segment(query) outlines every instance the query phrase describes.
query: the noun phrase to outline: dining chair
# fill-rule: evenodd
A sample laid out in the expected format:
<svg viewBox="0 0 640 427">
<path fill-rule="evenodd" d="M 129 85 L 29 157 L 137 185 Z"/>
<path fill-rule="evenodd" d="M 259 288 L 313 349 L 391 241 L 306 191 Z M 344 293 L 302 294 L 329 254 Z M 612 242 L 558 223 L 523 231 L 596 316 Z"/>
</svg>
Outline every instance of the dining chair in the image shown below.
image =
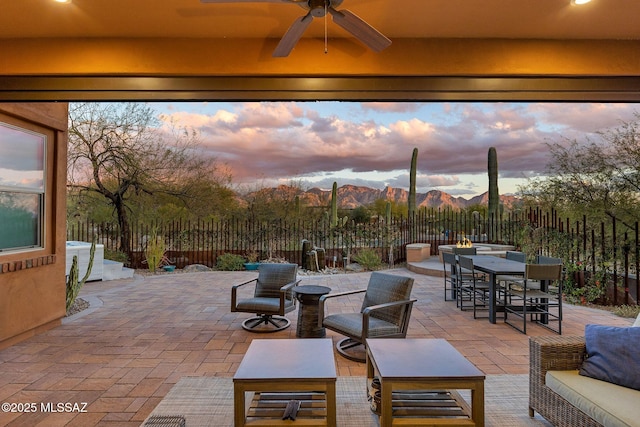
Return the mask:
<svg viewBox="0 0 640 427">
<path fill-rule="evenodd" d="M 506 282 L 520 282 L 524 280 L 524 276 L 506 275 L 496 275 L 496 283 L 503 289 Z M 514 251 L 506 251 L 505 255 L 505 259 L 523 263 L 526 263 L 526 255 L 524 252 Z"/>
<path fill-rule="evenodd" d="M 477 247 L 457 247 L 453 248 L 453 253 L 456 255 L 476 255 L 477 253 Z"/>
<path fill-rule="evenodd" d="M 462 271 L 468 271 L 472 272 L 460 280 L 459 290 L 460 298 L 460 308 L 463 310 L 467 309 L 464 305 L 464 301 L 468 301 L 472 304 L 469 308 L 473 310 L 474 319 L 478 318 L 478 310 L 488 310 L 488 298 L 490 290 L 490 283 L 484 279 L 484 277 L 474 273 L 474 264 L 472 259 L 461 255 L 458 259 L 459 274 L 463 275 Z"/>
<path fill-rule="evenodd" d="M 507 295 L 504 310 L 504 317 L 505 323 L 526 334 L 527 318 L 532 321 L 561 335 L 562 310 L 561 285 L 562 264 L 527 264 L 525 268 L 525 276 L 523 282 L 511 282 L 507 284 L 505 291 Z M 509 315 L 515 316 L 522 320 L 522 328 L 509 319 Z M 553 284 L 557 284 L 559 292 L 554 294 L 545 290 Z M 558 322 L 558 327 L 554 329 L 549 322 Z"/>
<path fill-rule="evenodd" d="M 539 264 L 563 264 L 563 262 L 561 258 L 547 256 L 541 255 L 537 255 L 536 258 L 536 263 Z"/>
<path fill-rule="evenodd" d="M 506 251 L 505 256 L 506 259 L 515 261 L 525 263 L 527 258 L 526 253 L 518 251 Z"/>
<path fill-rule="evenodd" d="M 457 300 L 457 287 L 458 283 L 457 268 L 457 260 L 456 256 L 453 252 L 443 251 L 442 256 L 443 265 L 445 301 L 453 300 Z"/>
<path fill-rule="evenodd" d="M 563 264 L 563 260 L 560 258 L 541 255 L 536 255 L 536 264 Z M 557 294 L 559 291 L 558 286 L 554 285 L 549 286 L 548 292 Z M 564 282 L 564 278 L 565 274 L 563 269 L 562 275 L 560 281 Z"/>
</svg>

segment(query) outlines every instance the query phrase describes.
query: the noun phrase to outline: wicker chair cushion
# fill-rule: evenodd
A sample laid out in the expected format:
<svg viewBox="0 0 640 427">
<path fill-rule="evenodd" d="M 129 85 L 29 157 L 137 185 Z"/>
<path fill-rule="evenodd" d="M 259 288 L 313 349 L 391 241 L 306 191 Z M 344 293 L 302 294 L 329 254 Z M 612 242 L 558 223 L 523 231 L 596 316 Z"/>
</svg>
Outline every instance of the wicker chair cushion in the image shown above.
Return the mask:
<svg viewBox="0 0 640 427">
<path fill-rule="evenodd" d="M 280 302 L 278 298 L 269 298 L 257 297 L 238 301 L 237 306 L 238 311 L 259 313 L 260 314 L 279 314 Z M 285 308 L 289 307 L 293 307 L 293 301 L 289 300 L 285 300 Z"/>
<path fill-rule="evenodd" d="M 385 303 L 409 300 L 414 280 L 411 278 L 376 272 L 372 272 L 370 278 L 361 309 L 361 313 L 366 308 L 371 306 Z M 376 310 L 371 316 L 398 326 L 402 321 L 403 307 L 399 306 L 381 310 Z"/>
<path fill-rule="evenodd" d="M 259 265 L 259 272 L 254 295 L 256 297 L 273 298 L 280 298 L 280 288 L 290 283 L 295 282 L 297 275 L 297 265 L 290 263 L 264 263 Z"/>
<path fill-rule="evenodd" d="M 362 337 L 362 327 L 363 315 L 360 313 L 346 313 L 344 314 L 336 314 L 325 317 L 323 323 L 325 327 L 334 330 L 339 330 L 345 335 L 356 337 Z M 369 321 L 368 337 L 372 337 L 396 334 L 400 332 L 400 327 L 392 323 L 379 319 L 370 316 Z"/>
<path fill-rule="evenodd" d="M 640 328 L 630 327 L 618 327 L 598 325 L 585 325 L 585 338 L 587 357 L 580 369 L 580 375 L 586 376 L 637 390 L 640 390 L 640 340 Z"/>
<path fill-rule="evenodd" d="M 640 417 L 640 407 L 637 403 L 640 399 L 640 392 L 603 381 L 579 375 L 577 370 L 547 371 L 544 384 L 575 407 L 603 426 L 612 427 L 625 427 L 637 425 L 637 421 Z"/>
</svg>

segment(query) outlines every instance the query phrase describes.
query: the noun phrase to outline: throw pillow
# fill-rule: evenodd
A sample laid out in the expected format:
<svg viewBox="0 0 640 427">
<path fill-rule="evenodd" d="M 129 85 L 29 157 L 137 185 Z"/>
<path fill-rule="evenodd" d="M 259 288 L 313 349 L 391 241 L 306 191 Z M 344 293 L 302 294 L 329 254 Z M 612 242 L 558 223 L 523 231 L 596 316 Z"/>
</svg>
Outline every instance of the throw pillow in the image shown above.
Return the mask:
<svg viewBox="0 0 640 427">
<path fill-rule="evenodd" d="M 639 313 L 633 325 L 631 326 L 636 327 L 640 327 L 640 313 Z"/>
<path fill-rule="evenodd" d="M 633 389 L 640 390 L 640 341 L 640 328 L 630 327 L 619 327 L 596 325 L 585 325 L 585 339 L 587 356 L 579 372 L 582 375 L 605 381 Z"/>
</svg>

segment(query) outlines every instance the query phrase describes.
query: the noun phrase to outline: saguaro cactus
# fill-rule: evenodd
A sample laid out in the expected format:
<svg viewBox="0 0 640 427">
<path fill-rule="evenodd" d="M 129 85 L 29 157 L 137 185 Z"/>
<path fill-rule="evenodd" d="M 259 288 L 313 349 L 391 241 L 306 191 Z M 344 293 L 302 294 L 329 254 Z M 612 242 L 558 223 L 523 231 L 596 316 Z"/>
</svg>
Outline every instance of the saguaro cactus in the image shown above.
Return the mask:
<svg viewBox="0 0 640 427">
<path fill-rule="evenodd" d="M 391 203 L 387 200 L 386 207 L 385 218 L 386 236 L 387 244 L 389 252 L 388 257 L 389 267 L 393 268 L 394 261 L 393 254 L 393 244 L 394 242 L 391 221 L 392 216 L 391 213 Z"/>
<path fill-rule="evenodd" d="M 488 176 L 489 180 L 488 199 L 488 237 L 490 241 L 494 241 L 496 237 L 496 232 L 498 223 L 498 219 L 500 204 L 498 186 L 498 166 L 496 149 L 494 147 L 490 147 L 488 153 Z"/>
<path fill-rule="evenodd" d="M 389 226 L 390 226 L 391 222 L 391 215 L 392 207 L 390 202 L 388 201 L 387 200 L 386 206 L 385 217 L 386 225 Z"/>
<path fill-rule="evenodd" d="M 337 182 L 333 182 L 332 193 L 331 204 L 330 223 L 331 227 L 336 227 L 338 223 L 337 206 Z"/>
<path fill-rule="evenodd" d="M 66 284 L 66 311 L 68 311 L 75 301 L 79 292 L 86 281 L 90 276 L 93 265 L 96 243 L 94 239 L 91 245 L 89 262 L 85 276 L 79 281 L 79 274 L 78 259 L 77 255 L 73 255 L 72 263 Z"/>
<path fill-rule="evenodd" d="M 500 201 L 499 201 L 498 178 L 498 168 L 497 153 L 495 147 L 490 147 L 488 153 L 488 177 L 489 181 L 488 196 L 488 209 L 489 217 L 495 219 L 499 212 L 499 207 Z"/>
<path fill-rule="evenodd" d="M 410 185 L 408 199 L 408 214 L 410 218 L 414 216 L 416 211 L 416 183 L 417 165 L 418 147 L 413 149 L 411 164 L 410 173 Z"/>
</svg>

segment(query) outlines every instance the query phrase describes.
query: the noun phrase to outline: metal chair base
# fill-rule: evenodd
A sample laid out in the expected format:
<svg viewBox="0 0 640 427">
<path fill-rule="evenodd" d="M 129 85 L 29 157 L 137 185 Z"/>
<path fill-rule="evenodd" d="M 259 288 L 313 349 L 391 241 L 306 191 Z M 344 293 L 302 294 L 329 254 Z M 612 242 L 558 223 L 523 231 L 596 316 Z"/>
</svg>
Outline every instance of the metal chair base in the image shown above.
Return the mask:
<svg viewBox="0 0 640 427">
<path fill-rule="evenodd" d="M 363 344 L 351 338 L 347 337 L 339 341 L 336 345 L 336 350 L 341 356 L 353 361 L 360 362 L 366 362 L 366 351 Z M 362 355 L 356 354 L 353 352 L 348 352 L 346 351 L 354 348 L 355 347 L 360 347 L 363 349 L 357 353 L 362 353 Z"/>
<path fill-rule="evenodd" d="M 263 333 L 270 333 L 279 331 L 288 328 L 291 324 L 290 320 L 285 317 L 270 315 L 260 315 L 245 320 L 242 324 L 242 328 L 250 332 Z"/>
</svg>

